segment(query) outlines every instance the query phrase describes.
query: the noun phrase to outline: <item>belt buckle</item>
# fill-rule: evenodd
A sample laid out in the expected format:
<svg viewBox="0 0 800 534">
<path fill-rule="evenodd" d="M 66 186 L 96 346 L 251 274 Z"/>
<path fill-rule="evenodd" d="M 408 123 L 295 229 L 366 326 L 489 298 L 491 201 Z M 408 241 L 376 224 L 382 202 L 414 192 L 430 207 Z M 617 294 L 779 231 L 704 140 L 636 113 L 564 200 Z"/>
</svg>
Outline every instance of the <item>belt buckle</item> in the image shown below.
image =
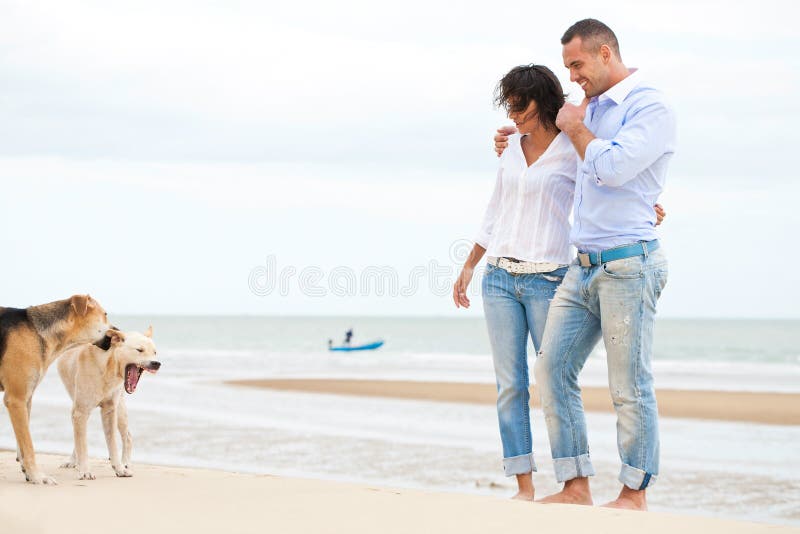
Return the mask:
<svg viewBox="0 0 800 534">
<path fill-rule="evenodd" d="M 582 253 L 578 252 L 578 254 L 577 254 L 580 266 L 585 267 L 591 267 L 590 255 L 587 253 Z"/>
</svg>

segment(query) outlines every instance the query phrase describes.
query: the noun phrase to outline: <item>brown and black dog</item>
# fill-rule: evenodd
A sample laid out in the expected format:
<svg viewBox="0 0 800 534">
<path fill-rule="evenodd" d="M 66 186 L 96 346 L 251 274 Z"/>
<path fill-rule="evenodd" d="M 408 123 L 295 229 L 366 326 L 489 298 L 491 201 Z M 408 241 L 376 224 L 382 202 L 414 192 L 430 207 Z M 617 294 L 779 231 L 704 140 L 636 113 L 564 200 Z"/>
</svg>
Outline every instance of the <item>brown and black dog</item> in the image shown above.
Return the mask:
<svg viewBox="0 0 800 534">
<path fill-rule="evenodd" d="M 33 483 L 56 484 L 55 480 L 41 473 L 37 467 L 29 426 L 32 395 L 52 362 L 65 350 L 78 344 L 95 342 L 103 339 L 109 327 L 106 311 L 90 295 L 76 295 L 67 299 L 21 309 L 0 307 L 0 391 L 5 391 L 4 400 L 16 436 L 19 457 L 26 480 Z"/>
</svg>

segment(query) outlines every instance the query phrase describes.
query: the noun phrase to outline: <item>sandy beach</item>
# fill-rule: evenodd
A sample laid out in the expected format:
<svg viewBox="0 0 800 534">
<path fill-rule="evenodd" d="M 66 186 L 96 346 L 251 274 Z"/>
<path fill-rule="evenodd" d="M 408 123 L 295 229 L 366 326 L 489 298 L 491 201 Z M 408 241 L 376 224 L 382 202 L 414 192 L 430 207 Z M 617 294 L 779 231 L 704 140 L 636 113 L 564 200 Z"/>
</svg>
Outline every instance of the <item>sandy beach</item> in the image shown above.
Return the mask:
<svg viewBox="0 0 800 534">
<path fill-rule="evenodd" d="M 800 425 L 800 395 L 788 393 L 738 392 L 659 389 L 657 393 L 660 416 L 672 417 L 739 421 L 783 425 Z M 234 385 L 292 391 L 452 402 L 494 404 L 496 400 L 496 387 L 492 384 L 408 381 L 392 380 L 310 379 L 264 379 L 260 380 L 239 380 L 226 382 Z M 588 411 L 612 412 L 613 408 L 607 388 L 583 387 L 584 404 Z M 538 396 L 532 391 L 532 397 L 535 407 L 539 405 Z"/>
<path fill-rule="evenodd" d="M 27 495 L 28 508 L 45 494 L 63 500 L 63 487 L 80 486 L 79 493 L 93 492 L 101 482 L 118 489 L 142 484 L 140 492 L 118 496 L 121 503 L 131 499 L 137 510 L 107 524 L 149 525 L 165 510 L 189 508 L 161 490 L 181 493 L 171 482 L 157 478 L 148 483 L 138 479 L 151 471 L 149 465 L 212 470 L 215 478 L 233 472 L 248 476 L 269 474 L 283 481 L 315 479 L 303 490 L 310 493 L 334 480 L 358 487 L 394 488 L 405 496 L 416 491 L 448 496 L 459 504 L 507 499 L 515 492 L 515 482 L 503 475 L 490 356 L 463 351 L 486 334 L 480 321 L 455 321 L 432 324 L 426 320 L 360 319 L 361 331 L 390 335 L 397 347 L 373 354 L 331 355 L 323 347 L 315 351 L 301 345 L 314 343 L 308 332 L 335 330 L 337 319 L 209 318 L 164 318 L 154 323 L 165 367 L 156 376 L 145 376 L 135 394 L 126 398 L 134 441 L 134 480 L 115 479 L 103 461 L 95 471 L 101 480 L 81 483 L 57 466 L 73 447 L 71 402 L 56 372 L 49 372 L 35 393 L 30 426 L 38 452 L 63 455 L 43 467 L 62 484 L 57 488 L 32 488 L 23 483 L 12 457 L 0 457 L 0 469 L 11 469 L 0 483 L 0 515 L 28 509 L 10 504 L 8 493 Z M 678 415 L 661 419 L 662 473 L 649 501 L 654 513 L 799 527 L 800 477 L 795 463 L 800 424 L 785 424 L 796 421 L 799 369 L 787 364 L 707 363 L 700 350 L 693 361 L 661 360 L 659 379 L 662 414 Z M 584 381 L 590 410 L 587 420 L 597 475 L 591 482 L 597 503 L 605 502 L 617 495 L 619 463 L 614 416 L 604 383 L 607 379 L 601 354 L 589 362 Z M 532 410 L 533 444 L 539 470 L 535 482 L 541 496 L 557 490 L 542 410 Z M 89 421 L 87 438 L 91 457 L 104 458 L 106 447 L 98 410 Z M 14 434 L 6 409 L 0 407 L 0 450 L 14 448 Z M 725 324 L 716 329 L 704 324 L 703 330 L 716 333 L 708 344 L 716 346 L 742 328 Z M 670 340 L 695 339 L 683 322 L 663 337 Z M 264 508 L 273 499 L 269 490 L 257 489 L 253 498 L 243 490 L 245 503 L 264 495 Z M 404 514 L 426 518 L 429 513 L 397 508 L 384 513 L 389 517 Z M 780 354 L 792 354 L 795 337 L 779 342 Z M 142 324 L 143 318 L 123 317 L 119 324 Z M 780 341 L 778 326 L 751 339 L 772 335 Z M 684 355 L 681 346 L 663 348 L 666 354 Z M 271 387 L 249 387 L 229 383 L 242 380 Z M 218 499 L 215 487 L 198 490 Z M 202 497 L 198 509 L 213 510 Z M 309 498 L 296 497 L 310 511 Z M 262 511 L 258 524 L 265 527 L 267 516 Z M 278 524 L 271 532 L 292 531 Z M 740 388 L 759 394 L 735 393 Z"/>
<path fill-rule="evenodd" d="M 40 467 L 60 480 L 58 487 L 36 486 L 25 483 L 12 452 L 0 452 L 0 520 L 5 532 L 20 534 L 50 532 L 91 534 L 97 532 L 209 532 L 350 533 L 484 533 L 489 529 L 511 532 L 524 524 L 538 532 L 613 532 L 617 534 L 647 532 L 654 533 L 781 533 L 800 532 L 797 528 L 658 513 L 642 513 L 607 510 L 595 507 L 532 504 L 490 497 L 393 489 L 373 486 L 205 470 L 137 465 L 134 478 L 118 479 L 104 460 L 91 460 L 97 481 L 78 481 L 75 470 L 61 470 L 57 466 L 65 457 L 39 454 Z"/>
</svg>

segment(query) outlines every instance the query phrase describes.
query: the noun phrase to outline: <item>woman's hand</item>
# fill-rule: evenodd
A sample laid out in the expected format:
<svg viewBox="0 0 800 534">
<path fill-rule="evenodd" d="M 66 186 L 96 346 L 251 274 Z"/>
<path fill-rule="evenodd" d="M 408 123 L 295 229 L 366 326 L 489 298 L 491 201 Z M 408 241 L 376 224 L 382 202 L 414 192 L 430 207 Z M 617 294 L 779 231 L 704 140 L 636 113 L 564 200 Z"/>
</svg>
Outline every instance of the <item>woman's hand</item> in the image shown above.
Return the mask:
<svg viewBox="0 0 800 534">
<path fill-rule="evenodd" d="M 470 302 L 466 294 L 469 285 L 473 276 L 474 269 L 465 265 L 462 270 L 454 285 L 453 292 L 453 299 L 457 308 L 462 307 L 469 308 Z"/>
<path fill-rule="evenodd" d="M 468 257 L 467 257 L 463 267 L 454 285 L 453 292 L 453 299 L 457 308 L 460 307 L 469 308 L 470 302 L 466 294 L 469 285 L 473 276 L 474 269 L 483 256 L 486 250 L 483 246 L 475 243 Z"/>
</svg>

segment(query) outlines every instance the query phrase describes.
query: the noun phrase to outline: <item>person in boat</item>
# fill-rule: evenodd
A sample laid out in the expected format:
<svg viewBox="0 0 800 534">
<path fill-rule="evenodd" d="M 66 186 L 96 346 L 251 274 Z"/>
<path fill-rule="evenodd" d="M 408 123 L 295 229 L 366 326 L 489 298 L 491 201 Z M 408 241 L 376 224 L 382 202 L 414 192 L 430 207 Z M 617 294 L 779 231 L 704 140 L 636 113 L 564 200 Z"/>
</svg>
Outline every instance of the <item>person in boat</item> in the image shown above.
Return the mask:
<svg viewBox="0 0 800 534">
<path fill-rule="evenodd" d="M 353 332 L 352 328 L 348 330 L 347 330 L 345 334 L 345 338 L 343 342 L 344 346 L 348 346 L 351 344 L 351 340 L 353 336 Z"/>
<path fill-rule="evenodd" d="M 500 80 L 495 90 L 495 103 L 506 110 L 509 118 L 515 123 L 517 132 L 509 136 L 507 148 L 501 153 L 494 191 L 485 213 L 480 232 L 453 288 L 453 299 L 457 307 L 470 307 L 467 290 L 477 264 L 486 253 L 487 264 L 482 283 L 484 313 L 489 335 L 498 390 L 497 409 L 505 475 L 516 477 L 518 488 L 515 499 L 534 500 L 532 472 L 537 470 L 533 455 L 529 405 L 528 335 L 537 353 L 541 346 L 550 304 L 573 259 L 570 243 L 570 214 L 574 197 L 577 168 L 576 152 L 569 137 L 556 127 L 556 118 L 566 99 L 560 82 L 551 70 L 541 65 L 532 64 L 515 67 Z M 659 225 L 664 214 L 660 206 L 656 205 L 656 217 Z"/>
</svg>

